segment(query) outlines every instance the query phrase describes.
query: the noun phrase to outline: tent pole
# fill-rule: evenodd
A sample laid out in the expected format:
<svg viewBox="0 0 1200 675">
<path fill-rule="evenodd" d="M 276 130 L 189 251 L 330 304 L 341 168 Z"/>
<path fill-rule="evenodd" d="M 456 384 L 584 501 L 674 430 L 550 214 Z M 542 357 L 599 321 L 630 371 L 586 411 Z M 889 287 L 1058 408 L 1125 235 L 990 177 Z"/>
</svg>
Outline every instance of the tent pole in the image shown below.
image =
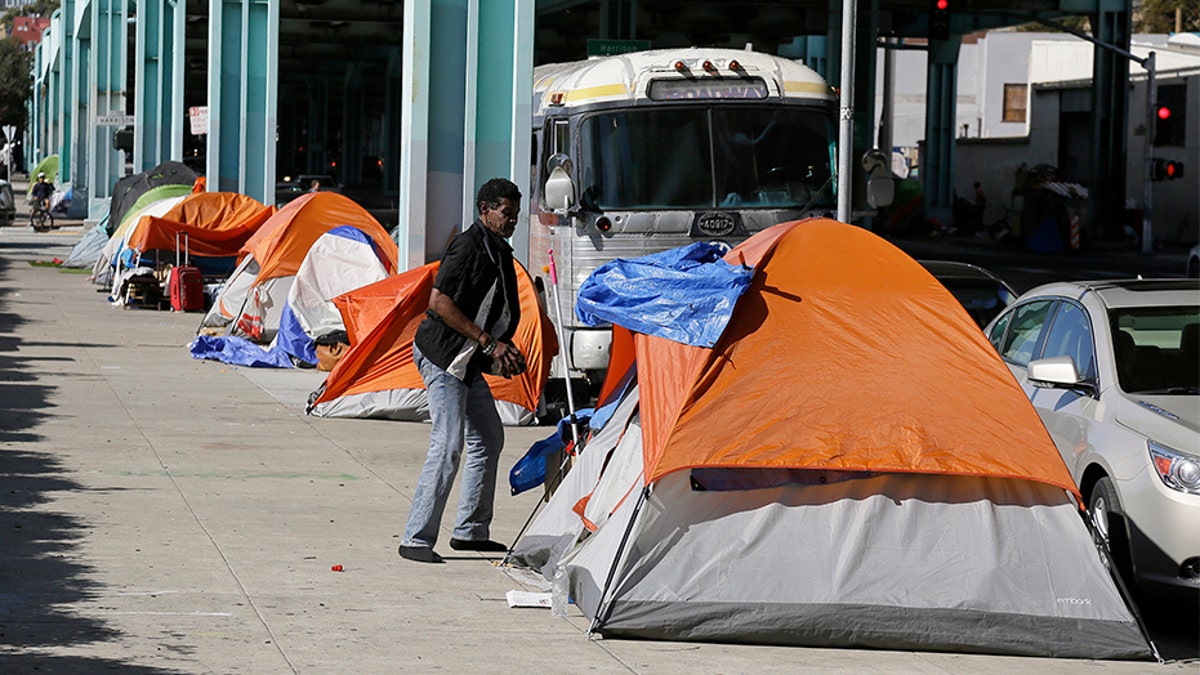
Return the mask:
<svg viewBox="0 0 1200 675">
<path fill-rule="evenodd" d="M 646 485 L 640 493 L 639 497 L 618 547 L 601 593 L 599 606 L 587 632 L 588 639 L 592 639 L 593 634 L 608 620 L 612 607 L 611 598 L 607 598 L 612 585 L 618 565 L 622 557 L 634 526 L 642 508 L 650 492 L 650 485 Z"/>
<path fill-rule="evenodd" d="M 558 293 L 558 279 L 553 247 L 548 250 L 548 271 L 550 275 L 552 296 L 556 317 L 556 332 L 559 343 L 559 353 L 565 386 L 568 405 L 569 421 L 574 442 L 578 446 L 579 438 L 575 415 L 576 411 L 571 383 L 568 360 L 566 354 L 567 346 L 563 329 L 562 311 Z"/>
<path fill-rule="evenodd" d="M 1107 569 L 1126 605 L 1134 619 L 1154 658 L 1161 664 L 1165 663 L 1149 633 L 1148 629 L 1134 600 L 1130 590 L 1124 582 L 1113 558 L 1106 539 L 1101 536 L 1093 515 L 1089 514 L 1086 523 L 1102 561 Z"/>
</svg>

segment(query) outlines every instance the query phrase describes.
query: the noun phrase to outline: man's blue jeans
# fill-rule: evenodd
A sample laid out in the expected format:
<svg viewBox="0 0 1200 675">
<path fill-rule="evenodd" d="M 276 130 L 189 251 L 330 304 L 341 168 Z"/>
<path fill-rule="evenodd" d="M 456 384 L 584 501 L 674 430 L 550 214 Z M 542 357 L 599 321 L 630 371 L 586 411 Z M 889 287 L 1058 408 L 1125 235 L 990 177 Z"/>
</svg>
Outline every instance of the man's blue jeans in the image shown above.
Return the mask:
<svg viewBox="0 0 1200 675">
<path fill-rule="evenodd" d="M 436 543 L 441 520 L 465 446 L 466 459 L 453 538 L 466 540 L 488 540 L 491 523 L 499 459 L 504 444 L 504 430 L 489 387 L 482 376 L 477 376 L 469 386 L 425 358 L 414 344 L 413 357 L 426 386 L 432 425 L 430 447 L 415 492 L 402 543 L 406 546 L 433 547 Z"/>
</svg>

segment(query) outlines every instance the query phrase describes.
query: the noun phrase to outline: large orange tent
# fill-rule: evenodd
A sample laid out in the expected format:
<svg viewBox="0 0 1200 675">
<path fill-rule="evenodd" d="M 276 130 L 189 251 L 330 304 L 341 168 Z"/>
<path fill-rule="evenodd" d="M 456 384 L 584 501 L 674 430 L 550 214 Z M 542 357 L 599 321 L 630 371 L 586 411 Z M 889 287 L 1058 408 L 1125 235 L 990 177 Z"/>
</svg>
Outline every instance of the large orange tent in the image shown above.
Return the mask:
<svg viewBox="0 0 1200 675">
<path fill-rule="evenodd" d="M 351 347 L 334 368 L 309 406 L 309 414 L 328 417 L 376 417 L 417 421 L 426 417 L 423 395 L 413 396 L 413 392 L 424 392 L 424 383 L 412 359 L 412 344 L 418 326 L 424 317 L 438 266 L 435 262 L 341 295 L 334 300 L 342 315 Z M 518 263 L 517 270 L 521 316 L 513 341 L 526 357 L 529 367 L 525 374 L 511 378 L 485 375 L 496 401 L 520 406 L 525 415 L 501 407 L 502 416 L 508 423 L 531 422 L 549 372 L 551 359 L 557 352 L 557 341 L 551 324 L 539 302 L 528 273 Z"/>
<path fill-rule="evenodd" d="M 815 219 L 777 225 L 732 250 L 724 260 L 753 267 L 753 278 L 711 350 L 634 333 L 635 385 L 614 394 L 616 411 L 583 447 L 578 460 L 517 544 L 509 561 L 541 570 L 605 636 L 976 652 L 1090 658 L 1147 658 L 1151 652 L 1081 519 L 1077 491 L 1052 440 L 1008 369 L 955 298 L 915 261 L 871 232 L 829 220 Z"/>
<path fill-rule="evenodd" d="M 238 252 L 240 262 L 201 323 L 201 332 L 222 329 L 256 339 L 267 340 L 277 331 L 280 313 L 291 283 L 309 250 L 321 235 L 337 226 L 348 225 L 359 229 L 372 240 L 389 274 L 397 269 L 398 249 L 388 232 L 368 211 L 348 197 L 335 192 L 317 192 L 303 195 L 276 212 L 247 239 Z"/>
<path fill-rule="evenodd" d="M 177 245 L 186 236 L 189 255 L 207 257 L 235 257 L 241 248 L 274 212 L 274 207 L 269 207 L 246 195 L 227 192 L 200 192 L 190 194 L 161 216 L 144 216 L 129 229 L 124 247 L 142 252 L 157 250 L 175 250 Z"/>
</svg>

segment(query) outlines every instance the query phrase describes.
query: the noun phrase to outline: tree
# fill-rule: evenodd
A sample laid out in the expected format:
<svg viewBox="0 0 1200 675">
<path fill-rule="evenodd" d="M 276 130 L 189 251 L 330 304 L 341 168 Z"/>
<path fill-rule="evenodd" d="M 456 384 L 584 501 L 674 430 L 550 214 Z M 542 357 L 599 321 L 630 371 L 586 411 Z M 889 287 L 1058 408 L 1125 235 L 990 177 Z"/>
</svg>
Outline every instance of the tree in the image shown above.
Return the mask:
<svg viewBox="0 0 1200 675">
<path fill-rule="evenodd" d="M 1178 10 L 1181 21 L 1180 31 L 1187 32 L 1200 31 L 1200 4 L 1193 0 L 1142 0 L 1138 9 L 1134 13 L 1134 33 L 1176 33 L 1176 15 Z"/>
<path fill-rule="evenodd" d="M 31 70 L 32 58 L 30 53 L 22 51 L 18 42 L 11 39 L 1 39 L 0 44 L 0 123 L 15 126 L 22 129 L 26 126 L 28 116 L 27 103 L 31 97 L 33 82 Z"/>
</svg>

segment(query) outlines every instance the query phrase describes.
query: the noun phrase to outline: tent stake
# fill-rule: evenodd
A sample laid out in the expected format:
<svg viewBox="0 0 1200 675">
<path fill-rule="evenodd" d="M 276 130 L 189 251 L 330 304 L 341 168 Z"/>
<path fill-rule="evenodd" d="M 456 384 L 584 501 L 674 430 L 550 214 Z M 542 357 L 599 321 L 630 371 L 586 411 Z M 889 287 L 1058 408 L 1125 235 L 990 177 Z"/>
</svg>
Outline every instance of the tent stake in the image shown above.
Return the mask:
<svg viewBox="0 0 1200 675">
<path fill-rule="evenodd" d="M 618 564 L 622 557 L 634 526 L 650 491 L 650 485 L 643 487 L 615 555 L 600 596 L 600 601 L 596 614 L 587 630 L 587 639 L 592 639 L 594 634 L 608 619 L 612 609 L 612 599 L 607 597 L 614 579 Z"/>
</svg>

